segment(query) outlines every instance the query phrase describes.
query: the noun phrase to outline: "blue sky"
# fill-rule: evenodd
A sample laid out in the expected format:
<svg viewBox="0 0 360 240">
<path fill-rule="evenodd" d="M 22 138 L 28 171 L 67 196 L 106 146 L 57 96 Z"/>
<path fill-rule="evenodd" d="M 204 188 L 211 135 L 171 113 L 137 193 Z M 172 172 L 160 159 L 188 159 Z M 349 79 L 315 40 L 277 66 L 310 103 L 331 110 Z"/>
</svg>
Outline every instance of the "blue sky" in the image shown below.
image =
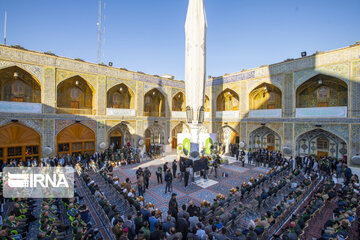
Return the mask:
<svg viewBox="0 0 360 240">
<path fill-rule="evenodd" d="M 218 76 L 277 62 L 290 58 L 300 57 L 300 51 L 307 51 L 309 56 L 315 52 L 336 49 L 350 45 L 360 40 L 360 26 L 359 22 L 360 0 L 205 0 L 208 24 L 207 47 L 207 75 Z M 160 75 L 167 73 L 175 75 L 175 79 L 184 80 L 184 50 L 185 40 L 184 27 L 188 0 L 105 0 L 106 7 L 103 11 L 105 16 L 105 28 L 102 59 L 104 63 L 113 62 L 115 67 L 124 67 L 130 70 Z M 3 35 L 4 14 L 7 10 L 7 45 L 18 44 L 28 49 L 42 52 L 51 51 L 57 55 L 72 58 L 78 57 L 90 62 L 97 62 L 97 34 L 98 0 L 0 0 L 0 28 L 1 40 Z"/>
</svg>

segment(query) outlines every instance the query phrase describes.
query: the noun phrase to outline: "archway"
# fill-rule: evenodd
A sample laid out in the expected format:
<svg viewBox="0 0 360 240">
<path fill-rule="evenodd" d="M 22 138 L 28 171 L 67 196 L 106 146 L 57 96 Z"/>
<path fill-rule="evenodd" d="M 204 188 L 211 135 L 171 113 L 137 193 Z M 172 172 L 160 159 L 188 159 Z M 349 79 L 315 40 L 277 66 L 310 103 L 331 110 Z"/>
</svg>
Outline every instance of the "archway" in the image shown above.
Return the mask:
<svg viewBox="0 0 360 240">
<path fill-rule="evenodd" d="M 10 160 L 14 159 L 22 161 L 25 161 L 29 159 L 35 159 L 39 160 L 41 156 L 41 136 L 34 130 L 26 126 L 19 123 L 11 123 L 0 127 L 0 158 L 4 163 Z"/>
<path fill-rule="evenodd" d="M 86 153 L 91 154 L 95 151 L 95 133 L 89 128 L 80 123 L 75 123 L 60 131 L 57 135 L 57 154 L 60 155 L 68 154 L 72 155 L 74 154 L 76 155 L 80 153 L 82 154 L 86 152 Z"/>
<path fill-rule="evenodd" d="M 216 102 L 217 106 L 217 111 L 235 111 L 239 110 L 239 98 L 238 94 L 234 91 L 228 88 L 226 89 L 218 95 Z"/>
<path fill-rule="evenodd" d="M 172 99 L 172 111 L 185 111 L 186 106 L 184 105 L 186 105 L 185 96 L 183 92 L 180 92 L 176 94 Z"/>
<path fill-rule="evenodd" d="M 144 116 L 161 117 L 165 117 L 165 98 L 163 94 L 157 89 L 152 89 L 145 94 L 144 99 Z"/>
<path fill-rule="evenodd" d="M 177 134 L 180 133 L 188 133 L 190 132 L 189 128 L 185 123 L 181 122 L 173 128 L 172 131 L 171 135 L 172 139 L 172 148 L 175 149 L 177 148 Z"/>
<path fill-rule="evenodd" d="M 225 126 L 221 128 L 217 134 L 218 142 L 224 144 L 225 146 L 225 153 L 233 153 L 234 147 L 235 149 L 238 145 L 240 141 L 238 132 L 229 126 Z"/>
<path fill-rule="evenodd" d="M 345 141 L 336 135 L 325 130 L 320 128 L 318 128 L 307 132 L 300 135 L 296 138 L 296 144 L 297 154 L 301 156 L 309 155 L 313 155 L 321 158 L 325 156 L 334 157 L 340 159 L 347 159 L 347 145 Z"/>
<path fill-rule="evenodd" d="M 92 114 L 93 104 L 93 91 L 88 83 L 81 76 L 75 76 L 61 82 L 57 87 L 57 108 L 58 106 L 57 113 L 76 114 Z"/>
<path fill-rule="evenodd" d="M 154 124 L 150 126 L 145 130 L 144 135 L 146 150 L 147 151 L 149 151 L 150 147 L 153 146 L 159 146 L 164 144 L 164 138 L 165 134 L 164 130 L 158 123 L 154 123 Z"/>
<path fill-rule="evenodd" d="M 109 140 L 108 138 L 109 146 L 113 146 L 115 149 L 116 151 L 118 148 L 122 148 L 125 144 L 129 143 L 132 144 L 132 136 L 130 132 L 130 130 L 127 124 L 123 122 L 122 122 L 110 129 L 108 132 Z"/>
<path fill-rule="evenodd" d="M 0 70 L 0 101 L 24 102 L 39 103 L 41 102 L 41 89 L 39 81 L 33 77 L 30 73 L 16 66 L 5 68 Z"/>
<path fill-rule="evenodd" d="M 266 149 L 270 151 L 280 151 L 281 149 L 281 136 L 271 129 L 265 126 L 256 129 L 249 134 L 249 148 L 250 148 L 255 151 L 255 150 L 262 149 Z"/>
<path fill-rule="evenodd" d="M 210 101 L 208 96 L 206 95 L 205 94 L 205 99 L 204 103 L 205 107 L 204 105 L 205 109 L 205 112 L 210 112 Z"/>
<path fill-rule="evenodd" d="M 264 84 L 261 84 L 253 90 L 251 92 L 249 96 L 249 104 L 250 110 L 269 109 L 277 109 L 281 108 L 281 91 L 275 86 L 271 84 L 266 83 L 262 83 Z"/>
<path fill-rule="evenodd" d="M 297 88 L 296 93 L 296 108 L 326 107 L 347 106 L 348 102 L 348 87 L 346 83 L 338 78 L 322 74 L 319 74 L 306 81 Z"/>
<path fill-rule="evenodd" d="M 133 109 L 135 105 L 135 101 L 134 94 L 125 84 L 121 83 L 111 88 L 107 93 L 107 107 L 110 108 Z"/>
</svg>

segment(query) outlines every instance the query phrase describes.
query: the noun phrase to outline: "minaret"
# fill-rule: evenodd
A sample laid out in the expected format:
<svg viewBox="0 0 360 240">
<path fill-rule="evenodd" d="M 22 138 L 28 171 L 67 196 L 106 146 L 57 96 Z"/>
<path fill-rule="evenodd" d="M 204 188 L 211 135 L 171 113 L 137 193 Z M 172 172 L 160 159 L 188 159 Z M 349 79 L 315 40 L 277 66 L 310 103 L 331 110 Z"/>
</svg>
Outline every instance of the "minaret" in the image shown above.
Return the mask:
<svg viewBox="0 0 360 240">
<path fill-rule="evenodd" d="M 187 109 L 192 109 L 192 117 L 187 116 L 187 120 L 191 127 L 191 142 L 198 143 L 199 141 L 198 137 L 199 133 L 199 111 L 201 107 L 204 107 L 206 71 L 206 39 L 207 23 L 205 9 L 203 0 L 189 0 L 189 4 L 188 9 L 185 26 L 186 43 L 185 54 L 185 83 L 186 103 Z"/>
</svg>

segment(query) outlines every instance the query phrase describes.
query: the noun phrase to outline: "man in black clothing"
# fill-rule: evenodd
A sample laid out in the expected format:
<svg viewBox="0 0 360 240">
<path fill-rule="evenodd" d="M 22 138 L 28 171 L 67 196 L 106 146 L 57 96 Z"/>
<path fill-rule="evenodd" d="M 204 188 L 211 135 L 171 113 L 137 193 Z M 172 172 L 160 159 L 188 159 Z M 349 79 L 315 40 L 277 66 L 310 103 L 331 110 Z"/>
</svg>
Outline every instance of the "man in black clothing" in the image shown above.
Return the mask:
<svg viewBox="0 0 360 240">
<path fill-rule="evenodd" d="M 162 231 L 159 230 L 159 224 L 157 221 L 154 225 L 155 229 L 155 231 L 151 233 L 150 238 L 150 240 L 157 240 L 161 239 L 161 235 Z"/>
<path fill-rule="evenodd" d="M 168 168 L 168 164 L 166 161 L 163 166 L 164 179 L 166 182 L 165 178 L 167 173 Z"/>
<path fill-rule="evenodd" d="M 184 216 L 179 218 L 176 224 L 176 232 L 181 232 L 182 234 L 182 240 L 186 240 L 187 232 L 188 234 L 189 225 L 190 225 L 188 221 L 187 222 L 188 217 L 189 217 L 187 213 L 185 213 Z"/>
<path fill-rule="evenodd" d="M 189 178 L 190 174 L 189 171 L 186 170 L 185 173 L 184 181 L 185 183 L 185 187 L 189 186 L 188 185 Z"/>
<path fill-rule="evenodd" d="M 149 186 L 149 181 L 151 176 L 151 172 L 150 171 L 147 166 L 144 171 L 144 183 L 147 190 Z"/>
<path fill-rule="evenodd" d="M 172 190 L 172 179 L 173 181 L 172 175 L 170 171 L 171 170 L 167 170 L 166 174 L 165 175 L 165 183 L 166 181 L 165 193 L 169 192 L 167 191 L 171 192 Z"/>
<path fill-rule="evenodd" d="M 173 176 L 173 178 L 176 178 L 177 164 L 177 163 L 176 159 L 175 159 L 172 164 Z"/>
<path fill-rule="evenodd" d="M 169 202 L 169 207 L 168 209 L 170 213 L 171 211 L 171 216 L 175 218 L 177 221 L 178 213 L 178 204 L 176 199 L 176 195 L 178 194 L 174 193 L 173 193 L 171 198 Z"/>
</svg>

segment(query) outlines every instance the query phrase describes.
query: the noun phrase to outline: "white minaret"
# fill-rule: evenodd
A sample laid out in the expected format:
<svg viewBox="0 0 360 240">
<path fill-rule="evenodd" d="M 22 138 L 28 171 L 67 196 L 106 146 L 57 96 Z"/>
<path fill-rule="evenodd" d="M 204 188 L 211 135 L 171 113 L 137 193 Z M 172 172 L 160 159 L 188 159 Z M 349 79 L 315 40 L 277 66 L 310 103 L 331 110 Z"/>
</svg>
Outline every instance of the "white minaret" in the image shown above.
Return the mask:
<svg viewBox="0 0 360 240">
<path fill-rule="evenodd" d="M 199 126 L 198 122 L 199 116 L 199 111 L 201 107 L 204 107 L 206 71 L 206 39 L 207 23 L 205 9 L 203 0 L 189 0 L 189 4 L 188 9 L 185 26 L 186 43 L 185 56 L 185 82 L 186 106 L 191 108 L 193 112 L 191 122 L 189 121 L 191 128 L 191 142 L 199 143 Z"/>
</svg>

